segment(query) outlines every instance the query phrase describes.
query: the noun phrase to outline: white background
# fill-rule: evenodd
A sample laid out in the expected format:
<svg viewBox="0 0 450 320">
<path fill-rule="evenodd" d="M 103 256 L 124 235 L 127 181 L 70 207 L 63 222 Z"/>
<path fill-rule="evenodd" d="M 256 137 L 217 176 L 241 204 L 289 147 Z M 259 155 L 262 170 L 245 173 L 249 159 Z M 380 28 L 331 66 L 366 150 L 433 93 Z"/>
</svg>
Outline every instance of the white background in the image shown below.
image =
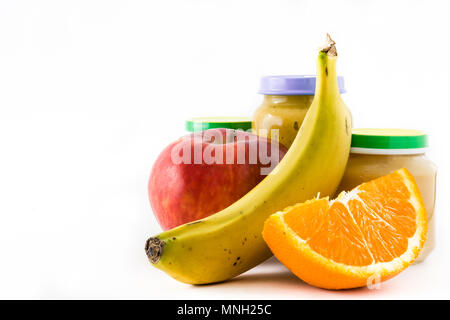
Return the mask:
<svg viewBox="0 0 450 320">
<path fill-rule="evenodd" d="M 260 298 L 264 299 L 339 298 L 450 298 L 449 251 L 450 226 L 449 185 L 449 112 L 450 78 L 449 5 L 444 1 L 215 1 L 211 0 L 159 1 L 16 1 L 0 0 L 0 298 L 136 298 L 140 299 L 171 298 Z M 375 290 L 362 289 L 339 292 L 331 292 L 310 287 L 294 277 L 274 259 L 227 283 L 197 287 L 179 283 L 149 265 L 143 249 L 146 238 L 160 231 L 148 204 L 146 184 L 152 164 L 163 147 L 184 133 L 184 119 L 195 116 L 250 116 L 260 100 L 256 93 L 260 76 L 270 74 L 310 74 L 315 72 L 316 49 L 323 43 L 326 32 L 330 32 L 337 43 L 339 55 L 338 72 L 345 77 L 348 93 L 343 97 L 353 113 L 355 127 L 402 127 L 422 129 L 429 133 L 431 145 L 429 156 L 439 166 L 437 207 L 438 231 L 437 248 L 425 263 L 413 266 Z"/>
</svg>

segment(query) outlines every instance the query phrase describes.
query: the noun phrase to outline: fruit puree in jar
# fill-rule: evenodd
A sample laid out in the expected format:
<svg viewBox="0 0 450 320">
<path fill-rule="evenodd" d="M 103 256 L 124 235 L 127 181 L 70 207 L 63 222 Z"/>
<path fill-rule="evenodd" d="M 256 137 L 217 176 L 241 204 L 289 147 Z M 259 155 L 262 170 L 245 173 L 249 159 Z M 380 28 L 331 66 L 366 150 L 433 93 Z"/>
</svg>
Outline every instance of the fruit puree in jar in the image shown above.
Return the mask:
<svg viewBox="0 0 450 320">
<path fill-rule="evenodd" d="M 436 179 L 437 168 L 425 155 L 427 144 L 427 135 L 417 130 L 387 129 L 353 129 L 352 146 L 346 170 L 338 190 L 337 194 L 343 191 L 348 191 L 360 184 L 385 175 L 402 168 L 407 168 L 414 177 L 421 193 L 427 213 L 428 221 L 428 230 L 427 239 L 421 253 L 416 261 L 423 261 L 435 246 L 434 213 L 435 201 Z"/>
<path fill-rule="evenodd" d="M 264 95 L 264 99 L 261 105 L 254 114 L 252 128 L 255 134 L 277 140 L 286 147 L 290 147 L 297 134 L 314 97 L 316 77 L 305 75 L 293 75 L 289 76 L 267 76 L 262 78 L 261 81 L 259 93 Z M 338 76 L 338 86 L 341 93 L 345 92 L 343 78 Z"/>
</svg>

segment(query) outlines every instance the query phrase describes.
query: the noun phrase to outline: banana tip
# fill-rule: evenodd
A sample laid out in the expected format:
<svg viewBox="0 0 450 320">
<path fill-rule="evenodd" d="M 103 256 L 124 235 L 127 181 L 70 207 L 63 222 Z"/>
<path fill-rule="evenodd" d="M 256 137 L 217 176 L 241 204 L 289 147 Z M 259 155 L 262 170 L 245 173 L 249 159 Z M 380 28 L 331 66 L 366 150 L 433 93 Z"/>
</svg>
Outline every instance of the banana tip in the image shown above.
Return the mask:
<svg viewBox="0 0 450 320">
<path fill-rule="evenodd" d="M 326 38 L 327 38 L 326 42 L 320 49 L 320 51 L 325 53 L 329 56 L 337 56 L 336 45 L 335 47 L 336 43 L 332 38 L 327 32 Z"/>
<path fill-rule="evenodd" d="M 165 242 L 161 240 L 156 237 L 150 237 L 146 242 L 145 247 L 145 251 L 149 260 L 152 264 L 154 264 L 158 263 L 162 255 L 164 249 L 165 243 Z"/>
</svg>

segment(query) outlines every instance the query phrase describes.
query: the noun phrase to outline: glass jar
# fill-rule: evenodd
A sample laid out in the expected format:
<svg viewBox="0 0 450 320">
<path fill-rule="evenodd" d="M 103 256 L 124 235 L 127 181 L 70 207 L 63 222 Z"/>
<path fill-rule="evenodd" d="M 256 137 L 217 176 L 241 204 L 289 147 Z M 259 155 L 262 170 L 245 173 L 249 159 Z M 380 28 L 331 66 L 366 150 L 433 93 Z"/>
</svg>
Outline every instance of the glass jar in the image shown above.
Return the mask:
<svg viewBox="0 0 450 320">
<path fill-rule="evenodd" d="M 428 228 L 427 239 L 423 248 L 416 262 L 422 261 L 428 256 L 435 246 L 435 221 L 434 216 L 437 168 L 425 155 L 427 144 L 427 135 L 417 130 L 387 129 L 354 129 L 352 137 L 352 145 L 347 167 L 337 192 L 338 195 L 341 191 L 349 191 L 360 184 L 385 175 L 402 168 L 406 168 L 414 177 L 421 193 L 427 214 L 428 220 Z"/>
<path fill-rule="evenodd" d="M 252 128 L 254 133 L 269 138 L 276 139 L 288 149 L 294 140 L 301 126 L 307 112 L 314 98 L 316 77 L 309 75 L 292 75 L 290 76 L 268 76 L 261 78 L 259 93 L 264 95 L 263 102 L 255 112 L 253 118 L 253 123 Z M 341 93 L 345 92 L 344 85 L 344 79 L 338 76 L 338 85 Z"/>
</svg>

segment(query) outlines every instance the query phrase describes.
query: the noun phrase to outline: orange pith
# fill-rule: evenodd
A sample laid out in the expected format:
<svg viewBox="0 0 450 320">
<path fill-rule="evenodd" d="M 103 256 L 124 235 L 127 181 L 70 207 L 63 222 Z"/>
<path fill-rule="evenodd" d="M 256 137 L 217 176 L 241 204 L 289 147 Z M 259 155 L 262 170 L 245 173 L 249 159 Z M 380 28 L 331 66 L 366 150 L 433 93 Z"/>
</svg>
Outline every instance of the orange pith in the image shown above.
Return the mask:
<svg viewBox="0 0 450 320">
<path fill-rule="evenodd" d="M 310 200 L 304 203 L 295 205 L 273 215 L 267 219 L 263 232 L 264 239 L 277 258 L 299 277 L 310 284 L 331 289 L 353 288 L 367 285 L 369 278 L 376 276 L 378 281 L 382 281 L 399 273 L 415 260 L 423 245 L 426 235 L 426 215 L 421 196 L 413 178 L 405 168 L 391 174 L 360 185 L 348 193 L 341 193 L 337 199 L 331 201 L 327 198 Z"/>
</svg>

